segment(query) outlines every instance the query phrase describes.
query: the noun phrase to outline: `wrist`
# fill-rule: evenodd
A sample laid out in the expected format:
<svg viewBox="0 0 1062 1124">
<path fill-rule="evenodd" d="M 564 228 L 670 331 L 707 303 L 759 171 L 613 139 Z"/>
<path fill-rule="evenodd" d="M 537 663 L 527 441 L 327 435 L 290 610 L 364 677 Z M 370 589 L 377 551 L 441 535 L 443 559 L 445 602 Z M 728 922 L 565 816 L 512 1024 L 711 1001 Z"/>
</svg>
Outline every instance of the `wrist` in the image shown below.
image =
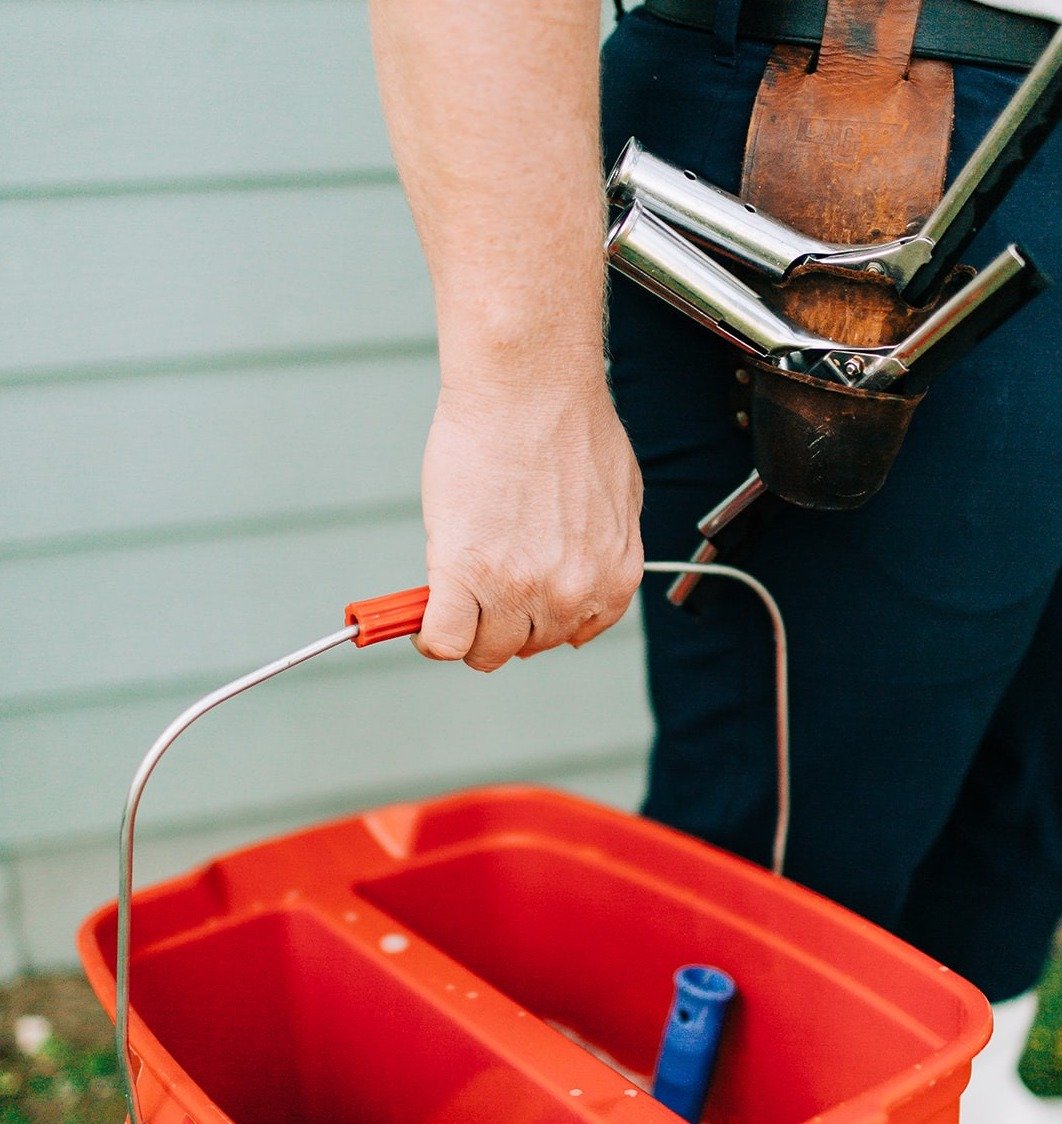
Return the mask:
<svg viewBox="0 0 1062 1124">
<path fill-rule="evenodd" d="M 452 393 L 473 395 L 487 400 L 504 398 L 518 400 L 553 398 L 560 400 L 594 399 L 609 394 L 603 344 L 599 332 L 593 339 L 571 331 L 569 325 L 561 329 L 548 326 L 510 335 L 484 334 L 471 338 L 465 333 L 446 342 L 440 334 L 441 388 Z"/>
<path fill-rule="evenodd" d="M 500 434 L 514 435 L 524 433 L 543 435 L 551 442 L 558 440 L 578 444 L 582 437 L 590 439 L 615 412 L 603 364 L 596 365 L 577 375 L 570 369 L 560 378 L 552 368 L 508 367 L 500 377 L 492 372 L 483 372 L 481 377 L 444 379 L 440 388 L 436 416 L 444 415 L 481 434 L 488 444 Z"/>
<path fill-rule="evenodd" d="M 439 348 L 443 385 L 458 388 L 494 386 L 524 388 L 530 385 L 598 391 L 606 386 L 602 290 L 595 287 L 557 299 L 553 288 L 541 296 L 523 294 L 516 300 L 485 294 L 480 298 L 468 291 L 449 307 L 440 301 L 438 314 Z"/>
</svg>

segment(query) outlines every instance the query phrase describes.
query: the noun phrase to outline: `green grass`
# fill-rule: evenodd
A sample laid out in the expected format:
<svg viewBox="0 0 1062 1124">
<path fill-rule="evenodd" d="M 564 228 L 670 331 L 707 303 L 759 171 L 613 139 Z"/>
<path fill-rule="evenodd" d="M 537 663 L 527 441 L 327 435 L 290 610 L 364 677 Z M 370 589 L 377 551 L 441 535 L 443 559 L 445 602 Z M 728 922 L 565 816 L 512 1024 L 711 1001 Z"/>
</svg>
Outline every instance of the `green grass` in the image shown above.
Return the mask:
<svg viewBox="0 0 1062 1124">
<path fill-rule="evenodd" d="M 115 1052 L 109 1048 L 81 1049 L 53 1036 L 34 1059 L 0 1057 L 0 1124 L 43 1124 L 47 1121 L 57 1124 L 115 1124 L 124 1117 L 124 1108 L 120 1096 Z"/>
<path fill-rule="evenodd" d="M 1019 1073 L 1026 1085 L 1039 1096 L 1062 1096 L 1062 943 L 1050 962 L 1041 983 L 1039 1011 L 1025 1052 L 1019 1065 Z"/>
<path fill-rule="evenodd" d="M 121 1124 L 125 1114 L 121 1096 L 111 1025 L 83 979 L 70 973 L 25 978 L 0 991 L 0 1124 Z M 41 1014 L 51 1022 L 53 1033 L 33 1058 L 22 1054 L 15 1042 L 15 1026 L 20 1015 Z"/>
</svg>

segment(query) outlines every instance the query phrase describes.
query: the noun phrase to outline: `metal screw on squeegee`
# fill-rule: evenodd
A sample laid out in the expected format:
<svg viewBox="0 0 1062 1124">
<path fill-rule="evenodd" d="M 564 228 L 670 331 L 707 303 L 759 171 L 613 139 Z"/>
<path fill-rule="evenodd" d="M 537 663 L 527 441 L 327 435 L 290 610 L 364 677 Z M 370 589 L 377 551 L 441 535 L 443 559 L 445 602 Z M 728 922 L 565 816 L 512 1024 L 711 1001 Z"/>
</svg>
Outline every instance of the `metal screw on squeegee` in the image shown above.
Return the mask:
<svg viewBox="0 0 1062 1124">
<path fill-rule="evenodd" d="M 849 377 L 853 384 L 857 384 L 857 380 L 864 370 L 865 366 L 863 359 L 859 356 L 854 355 L 843 363 L 844 373 Z"/>
</svg>

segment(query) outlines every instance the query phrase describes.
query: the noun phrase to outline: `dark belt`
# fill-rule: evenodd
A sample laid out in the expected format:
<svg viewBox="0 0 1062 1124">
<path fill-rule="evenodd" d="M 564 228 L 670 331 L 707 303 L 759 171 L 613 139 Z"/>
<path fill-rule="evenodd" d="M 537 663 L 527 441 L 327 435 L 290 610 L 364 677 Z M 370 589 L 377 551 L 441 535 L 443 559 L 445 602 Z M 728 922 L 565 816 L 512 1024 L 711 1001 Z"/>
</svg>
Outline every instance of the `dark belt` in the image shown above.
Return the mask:
<svg viewBox="0 0 1062 1124">
<path fill-rule="evenodd" d="M 994 8 L 969 0 L 923 0 L 914 42 L 915 56 L 1028 69 L 1045 49 L 1057 25 L 1048 20 Z M 737 31 L 740 38 L 814 46 L 821 42 L 827 0 L 750 0 L 742 5 Z M 710 31 L 715 27 L 716 0 L 645 0 L 644 8 L 653 15 L 670 22 Z"/>
</svg>

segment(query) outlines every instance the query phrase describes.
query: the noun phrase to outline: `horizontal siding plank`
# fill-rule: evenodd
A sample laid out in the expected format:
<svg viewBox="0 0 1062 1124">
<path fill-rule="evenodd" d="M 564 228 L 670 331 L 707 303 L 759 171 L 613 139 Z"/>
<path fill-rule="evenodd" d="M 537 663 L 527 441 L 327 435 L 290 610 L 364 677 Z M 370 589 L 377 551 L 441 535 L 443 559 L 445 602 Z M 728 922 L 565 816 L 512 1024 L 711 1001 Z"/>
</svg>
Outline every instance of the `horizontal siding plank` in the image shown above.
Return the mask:
<svg viewBox="0 0 1062 1124">
<path fill-rule="evenodd" d="M 271 518 L 304 512 L 415 504 L 418 490 L 420 454 L 436 395 L 437 365 L 432 357 L 295 367 L 254 368 L 189 377 L 173 375 L 120 381 L 102 386 L 94 383 L 31 385 L 0 391 L 0 480 L 7 482 L 0 506 L 0 558 L 14 547 L 58 548 L 87 536 L 136 536 L 162 529 Z"/>
<path fill-rule="evenodd" d="M 8 0 L 0 10 L 0 192 L 77 184 L 83 188 L 132 181 L 172 181 L 295 174 L 311 171 L 374 169 L 390 166 L 389 150 L 374 85 L 366 4 L 361 0 L 213 0 L 208 4 L 169 0 L 72 0 L 44 3 L 39 0 Z"/>
<path fill-rule="evenodd" d="M 162 196 L 10 202 L 0 207 L 0 281 L 6 296 L 0 304 L 0 377 L 31 378 L 33 371 L 223 353 L 374 344 L 432 335 L 433 308 L 426 270 L 400 187 L 392 185 L 293 192 L 271 191 L 195 196 Z"/>
<path fill-rule="evenodd" d="M 143 825 L 196 821 L 337 798 L 357 804 L 357 792 L 439 788 L 558 769 L 590 767 L 603 756 L 638 750 L 648 740 L 648 720 L 643 696 L 640 645 L 631 627 L 612 632 L 580 650 L 560 649 L 483 676 L 458 665 L 429 664 L 410 651 L 390 660 L 383 649 L 344 649 L 321 657 L 316 666 L 334 665 L 323 674 L 310 665 L 230 701 L 189 730 L 155 774 L 144 806 Z M 154 738 L 185 704 L 171 700 L 146 700 L 109 708 L 25 716 L 0 722 L 5 782 L 0 788 L 0 843 L 16 845 L 116 827 L 129 778 Z"/>
<path fill-rule="evenodd" d="M 110 550 L 85 554 L 13 560 L 0 565 L 0 620 L 4 621 L 5 642 L 0 647 L 0 709 L 42 692 L 50 696 L 158 683 L 165 679 L 247 670 L 342 626 L 342 608 L 351 600 L 423 583 L 423 532 L 417 517 L 349 526 Z"/>
</svg>

